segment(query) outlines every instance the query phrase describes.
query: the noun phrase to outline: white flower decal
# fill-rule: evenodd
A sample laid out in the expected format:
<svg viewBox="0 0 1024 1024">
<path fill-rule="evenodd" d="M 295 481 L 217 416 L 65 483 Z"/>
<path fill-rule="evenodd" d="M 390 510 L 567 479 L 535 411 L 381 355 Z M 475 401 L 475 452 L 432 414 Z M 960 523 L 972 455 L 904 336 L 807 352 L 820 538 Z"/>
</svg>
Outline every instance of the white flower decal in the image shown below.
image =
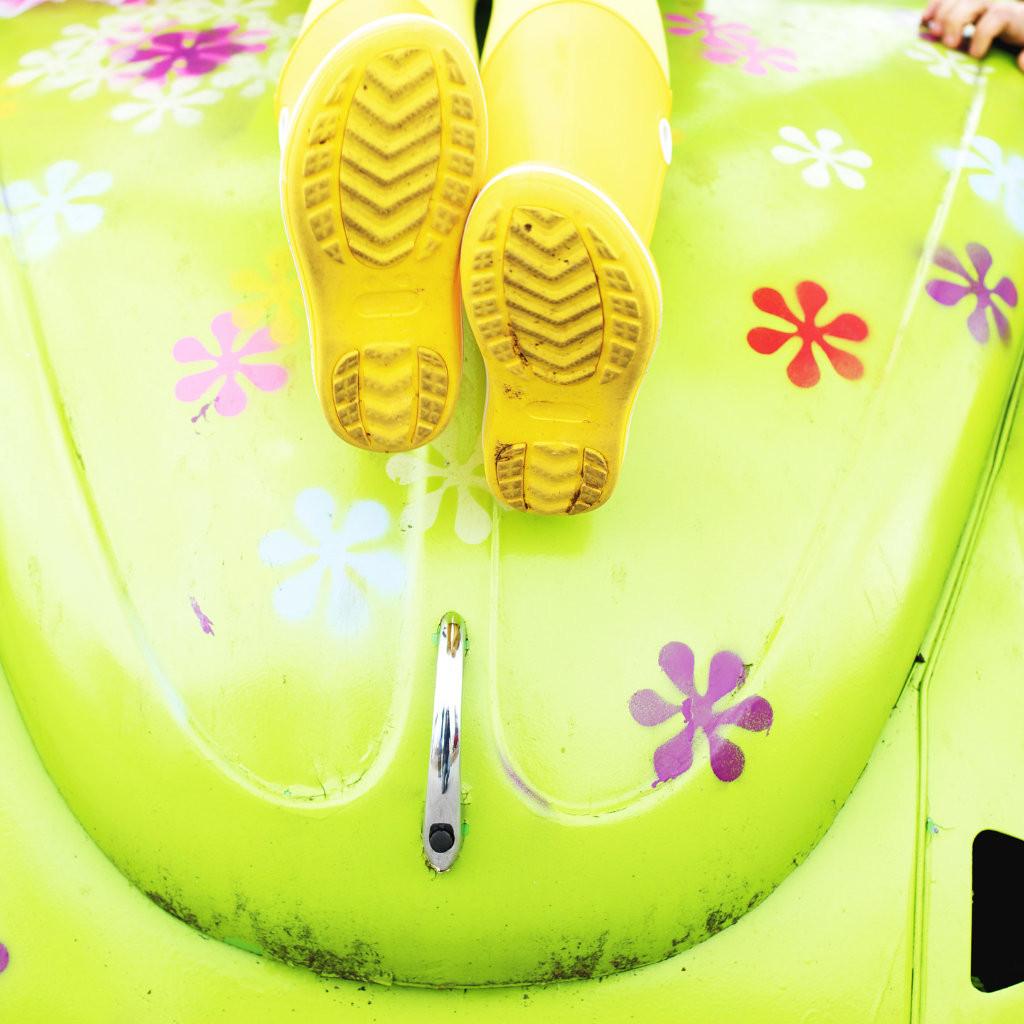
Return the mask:
<svg viewBox="0 0 1024 1024">
<path fill-rule="evenodd" d="M 26 53 L 18 60 L 21 69 L 8 77 L 6 84 L 11 87 L 18 87 L 37 80 L 41 88 L 48 90 L 75 87 L 82 82 L 99 74 L 104 68 L 103 62 L 105 55 L 95 48 L 86 47 L 84 51 L 73 53 L 62 52 L 59 43 L 54 45 L 53 50 L 37 50 Z"/>
<path fill-rule="evenodd" d="M 211 84 L 220 89 L 228 89 L 238 86 L 242 86 L 238 94 L 245 98 L 259 98 L 269 87 L 271 91 L 275 89 L 288 54 L 288 50 L 276 50 L 269 53 L 266 61 L 251 53 L 241 53 L 234 56 L 225 66 L 223 70 L 211 77 Z"/>
<path fill-rule="evenodd" d="M 457 493 L 455 532 L 459 539 L 467 544 L 478 544 L 488 537 L 491 530 L 491 515 L 471 494 L 472 488 L 489 502 L 489 494 L 484 476 L 476 471 L 483 465 L 483 454 L 479 441 L 472 455 L 463 463 L 458 462 L 456 455 L 456 442 L 451 429 L 430 445 L 446 460 L 443 466 L 432 465 L 420 456 L 409 453 L 398 454 L 389 459 L 386 470 L 390 478 L 403 485 L 410 485 L 430 478 L 441 478 L 441 486 L 414 498 L 405 508 L 400 519 L 400 528 L 425 530 L 434 525 L 444 493 L 450 488 L 455 488 Z"/>
<path fill-rule="evenodd" d="M 218 0 L 178 0 L 175 11 L 180 12 L 187 8 L 188 20 L 195 22 L 211 21 L 215 25 L 239 23 L 247 19 L 253 19 L 249 27 L 255 28 L 259 21 L 266 18 L 266 10 L 275 6 L 275 0 Z"/>
<path fill-rule="evenodd" d="M 920 42 L 904 50 L 905 55 L 916 61 L 927 64 L 927 71 L 938 77 L 949 79 L 955 74 L 965 83 L 974 84 L 983 75 L 992 73 L 993 68 L 981 65 L 960 52 L 937 45 L 930 45 Z"/>
<path fill-rule="evenodd" d="M 163 85 L 169 79 L 202 78 L 213 71 L 196 72 L 209 61 L 221 65 L 221 72 L 235 71 L 214 85 L 218 88 L 241 85 L 244 98 L 255 98 L 264 94 L 268 84 L 275 85 L 291 47 L 300 32 L 303 15 L 295 13 L 275 22 L 269 14 L 276 0 L 151 0 L 124 8 L 123 12 L 100 18 L 96 26 L 73 24 L 62 28 L 61 36 L 46 49 L 34 50 L 21 56 L 18 69 L 5 80 L 12 89 L 34 83 L 39 91 L 68 90 L 71 100 L 92 98 L 105 86 L 114 93 L 124 92 L 145 77 L 147 86 L 152 85 L 152 65 L 138 59 L 137 51 L 163 37 L 165 53 L 175 32 L 193 38 L 200 27 L 202 39 L 186 38 L 184 50 L 193 45 L 204 51 L 202 60 L 166 68 L 160 80 Z M 238 66 L 211 43 L 210 33 L 225 28 L 233 29 L 231 37 Z M 215 101 L 206 93 L 193 93 L 181 113 L 188 124 L 202 119 L 200 112 L 186 108 Z M 132 119 L 125 111 L 138 105 L 126 104 L 119 108 L 119 119 Z M 156 100 L 148 87 L 141 96 L 147 102 Z M 266 62 L 255 61 L 251 55 L 262 51 Z M 147 126 L 163 119 L 157 116 L 146 122 Z M 181 99 L 180 91 L 168 99 Z"/>
<path fill-rule="evenodd" d="M 252 53 L 239 53 L 232 57 L 222 69 L 211 77 L 211 84 L 218 89 L 230 89 L 240 86 L 239 95 L 248 99 L 260 98 L 268 89 L 274 91 L 293 43 L 299 37 L 302 21 L 302 14 L 291 14 L 281 24 L 270 19 L 260 20 L 254 15 L 249 27 L 260 32 L 260 38 L 268 47 L 263 59 Z"/>
<path fill-rule="evenodd" d="M 836 152 L 837 147 L 842 145 L 842 137 L 831 129 L 821 129 L 816 132 L 817 145 L 811 142 L 803 131 L 795 127 L 787 126 L 779 129 L 779 136 L 800 149 L 777 144 L 771 151 L 774 158 L 784 163 L 793 164 L 808 160 L 814 161 L 802 170 L 801 175 L 805 182 L 815 188 L 826 188 L 831 182 L 829 167 L 833 170 L 842 183 L 851 189 L 864 189 L 865 179 L 855 168 L 868 168 L 872 166 L 872 158 L 862 151 L 853 149 Z"/>
<path fill-rule="evenodd" d="M 256 21 L 255 17 L 250 26 L 266 33 L 265 38 L 268 45 L 276 49 L 282 49 L 287 54 L 300 34 L 304 15 L 299 12 L 286 16 L 282 24 L 269 19 Z"/>
<path fill-rule="evenodd" d="M 42 92 L 70 88 L 69 97 L 75 100 L 91 98 L 103 84 L 116 91 L 123 88 L 136 75 L 132 70 L 112 59 L 113 55 L 144 39 L 145 30 L 139 21 L 125 22 L 122 15 L 100 20 L 100 28 L 77 24 L 64 27 L 61 37 L 47 49 L 30 51 L 19 59 L 20 69 L 7 78 L 6 85 L 18 88 L 34 81 Z M 124 22 L 116 26 L 106 25 L 110 21 Z"/>
<path fill-rule="evenodd" d="M 1017 230 L 1024 234 L 1024 158 L 1015 154 L 1011 155 L 1004 161 L 1002 148 L 992 139 L 982 136 L 975 136 L 972 145 L 972 151 L 968 151 L 964 160 L 964 167 L 981 171 L 968 175 L 968 185 L 980 197 L 988 201 L 998 201 L 1000 194 L 1005 192 L 1003 202 L 1008 218 Z M 951 169 L 956 165 L 959 154 L 955 149 L 941 149 L 940 156 L 946 167 Z"/>
<path fill-rule="evenodd" d="M 135 23 L 149 29 L 156 28 L 160 29 L 201 23 L 225 12 L 222 6 L 209 0 L 146 0 L 146 2 L 128 5 L 122 8 L 123 13 L 108 16 L 100 20 L 100 27 L 117 28 L 124 24 Z M 260 0 L 256 0 L 253 8 L 262 8 L 265 4 Z M 267 0 L 271 5 L 274 0 Z"/>
<path fill-rule="evenodd" d="M 44 174 L 47 195 L 41 194 L 30 180 L 17 181 L 0 191 L 0 234 L 25 237 L 25 254 L 30 260 L 45 255 L 57 245 L 60 238 L 58 216 L 70 230 L 80 233 L 96 228 L 105 212 L 98 204 L 77 202 L 80 198 L 96 196 L 108 190 L 114 180 L 109 173 L 100 171 L 89 173 L 72 185 L 80 169 L 78 162 L 66 160 L 52 165 Z"/>
<path fill-rule="evenodd" d="M 222 98 L 223 93 L 214 89 L 203 89 L 195 92 L 196 79 L 180 78 L 173 81 L 165 88 L 155 82 L 147 82 L 134 89 L 131 94 L 138 102 L 126 102 L 114 108 L 110 115 L 116 120 L 123 121 L 140 118 L 133 130 L 138 133 L 151 133 L 161 128 L 165 114 L 170 114 L 176 123 L 183 126 L 192 126 L 203 120 L 203 111 L 194 108 L 214 103 Z"/>
<path fill-rule="evenodd" d="M 315 556 L 315 562 L 279 585 L 273 595 L 274 606 L 284 619 L 295 621 L 310 617 L 318 603 L 323 575 L 329 572 L 330 579 L 327 615 L 330 625 L 341 634 L 357 633 L 369 624 L 370 615 L 365 590 L 369 585 L 389 595 L 397 594 L 405 583 L 404 563 L 395 555 L 387 551 L 365 552 L 350 549 L 381 537 L 388 531 L 389 517 L 384 507 L 376 501 L 360 501 L 349 510 L 342 528 L 335 531 L 333 523 L 335 501 L 326 491 L 314 488 L 303 491 L 295 501 L 295 514 L 318 543 L 309 545 L 284 528 L 264 535 L 259 544 L 259 556 L 265 564 L 277 569 Z"/>
</svg>

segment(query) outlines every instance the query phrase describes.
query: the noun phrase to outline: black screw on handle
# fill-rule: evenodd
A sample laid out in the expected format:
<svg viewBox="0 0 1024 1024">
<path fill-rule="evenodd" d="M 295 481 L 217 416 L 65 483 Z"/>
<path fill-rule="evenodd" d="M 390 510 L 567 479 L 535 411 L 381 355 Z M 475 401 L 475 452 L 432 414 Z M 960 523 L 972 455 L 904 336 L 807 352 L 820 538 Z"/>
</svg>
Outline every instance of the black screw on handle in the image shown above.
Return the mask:
<svg viewBox="0 0 1024 1024">
<path fill-rule="evenodd" d="M 453 827 L 449 824 L 445 823 L 435 823 L 430 826 L 428 837 L 428 841 L 432 850 L 437 853 L 444 853 L 451 849 L 455 841 L 455 836 Z"/>
</svg>

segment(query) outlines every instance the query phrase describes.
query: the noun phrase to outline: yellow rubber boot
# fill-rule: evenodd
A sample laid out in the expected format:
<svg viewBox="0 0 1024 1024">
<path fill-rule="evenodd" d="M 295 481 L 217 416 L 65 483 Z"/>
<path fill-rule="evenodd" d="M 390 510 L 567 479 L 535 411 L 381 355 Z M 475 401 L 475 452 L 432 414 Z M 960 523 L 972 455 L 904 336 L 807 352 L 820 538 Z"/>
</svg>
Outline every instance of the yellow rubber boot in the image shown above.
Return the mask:
<svg viewBox="0 0 1024 1024">
<path fill-rule="evenodd" d="M 492 122 L 486 183 L 467 221 L 462 257 L 462 287 L 469 320 L 488 371 L 488 398 L 483 441 L 487 478 L 493 494 L 508 507 L 544 514 L 572 514 L 594 509 L 608 500 L 618 481 L 634 401 L 657 342 L 662 315 L 658 276 L 646 244 L 653 229 L 671 145 L 667 119 L 672 105 L 663 61 L 640 32 L 606 5 L 566 0 L 533 8 L 485 46 L 482 76 Z"/>
<path fill-rule="evenodd" d="M 453 411 L 461 376 L 462 338 L 458 261 L 463 225 L 483 177 L 487 134 L 484 97 L 474 57 L 460 33 L 432 16 L 430 9 L 412 0 L 346 0 L 312 11 L 282 73 L 277 100 L 282 155 L 280 182 L 284 223 L 301 282 L 309 324 L 314 379 L 322 410 L 333 431 L 357 447 L 388 452 L 404 451 L 430 442 L 443 430 Z"/>
</svg>

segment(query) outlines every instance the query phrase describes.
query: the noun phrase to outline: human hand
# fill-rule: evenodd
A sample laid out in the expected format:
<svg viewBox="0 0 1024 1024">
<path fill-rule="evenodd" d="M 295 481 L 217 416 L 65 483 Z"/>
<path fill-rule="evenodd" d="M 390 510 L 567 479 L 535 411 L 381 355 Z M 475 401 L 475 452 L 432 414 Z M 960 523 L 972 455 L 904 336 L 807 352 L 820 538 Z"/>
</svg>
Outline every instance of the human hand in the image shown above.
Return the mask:
<svg viewBox="0 0 1024 1024">
<path fill-rule="evenodd" d="M 978 59 L 985 55 L 996 38 L 1012 46 L 1024 46 L 1024 3 L 1019 0 L 931 0 L 922 16 L 922 23 L 949 48 L 958 48 L 965 37 L 970 36 L 969 54 Z M 1018 64 L 1024 71 L 1024 49 L 1018 56 Z"/>
</svg>

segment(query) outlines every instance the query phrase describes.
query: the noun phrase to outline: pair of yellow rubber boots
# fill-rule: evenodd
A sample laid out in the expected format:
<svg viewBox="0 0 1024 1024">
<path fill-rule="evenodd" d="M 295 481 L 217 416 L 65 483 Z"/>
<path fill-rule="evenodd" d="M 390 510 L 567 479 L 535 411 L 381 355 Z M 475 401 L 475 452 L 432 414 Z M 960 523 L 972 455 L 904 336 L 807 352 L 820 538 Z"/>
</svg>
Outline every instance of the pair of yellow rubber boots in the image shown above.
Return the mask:
<svg viewBox="0 0 1024 1024">
<path fill-rule="evenodd" d="M 479 72 L 472 46 L 472 21 L 458 31 L 415 0 L 317 0 L 284 69 L 277 93 L 283 215 L 309 318 L 314 379 L 323 413 L 334 431 L 354 446 L 393 453 L 428 444 L 445 428 L 454 410 L 462 369 L 462 301 L 487 369 L 488 393 L 482 443 L 488 485 L 501 504 L 521 510 L 554 515 L 585 512 L 606 502 L 617 484 L 635 397 L 656 345 L 662 315 L 658 274 L 647 248 L 671 151 L 667 60 L 656 0 L 497 0 Z M 432 9 L 459 6 L 470 20 L 473 6 L 461 0 L 433 0 Z"/>
</svg>

